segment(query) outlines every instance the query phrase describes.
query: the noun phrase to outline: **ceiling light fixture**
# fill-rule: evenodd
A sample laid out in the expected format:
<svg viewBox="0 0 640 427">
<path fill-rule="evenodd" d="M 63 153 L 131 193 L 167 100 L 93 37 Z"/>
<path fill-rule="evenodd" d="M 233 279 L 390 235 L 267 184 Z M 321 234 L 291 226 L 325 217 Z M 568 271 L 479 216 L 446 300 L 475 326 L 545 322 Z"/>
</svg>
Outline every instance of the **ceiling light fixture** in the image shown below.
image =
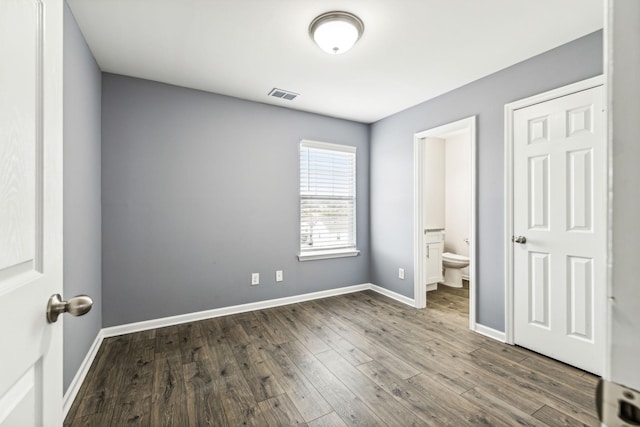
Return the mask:
<svg viewBox="0 0 640 427">
<path fill-rule="evenodd" d="M 323 14 L 315 18 L 311 23 L 309 27 L 309 33 L 311 37 L 322 50 L 330 54 L 341 54 L 349 50 L 358 40 L 361 37 L 364 30 L 364 24 L 358 17 L 350 13 L 341 11 L 331 11 Z"/>
</svg>

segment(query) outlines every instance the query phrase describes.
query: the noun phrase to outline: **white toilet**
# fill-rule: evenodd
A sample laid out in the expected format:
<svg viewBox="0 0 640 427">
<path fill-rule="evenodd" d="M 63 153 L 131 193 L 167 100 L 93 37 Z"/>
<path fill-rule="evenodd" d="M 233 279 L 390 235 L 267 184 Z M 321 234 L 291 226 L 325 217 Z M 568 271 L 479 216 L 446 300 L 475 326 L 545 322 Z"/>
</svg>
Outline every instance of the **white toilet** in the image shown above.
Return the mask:
<svg viewBox="0 0 640 427">
<path fill-rule="evenodd" d="M 463 286 L 462 281 L 462 273 L 461 269 L 467 267 L 469 264 L 469 257 L 448 252 L 442 253 L 442 262 L 445 269 L 444 279 L 443 284 L 452 287 L 460 288 Z"/>
</svg>

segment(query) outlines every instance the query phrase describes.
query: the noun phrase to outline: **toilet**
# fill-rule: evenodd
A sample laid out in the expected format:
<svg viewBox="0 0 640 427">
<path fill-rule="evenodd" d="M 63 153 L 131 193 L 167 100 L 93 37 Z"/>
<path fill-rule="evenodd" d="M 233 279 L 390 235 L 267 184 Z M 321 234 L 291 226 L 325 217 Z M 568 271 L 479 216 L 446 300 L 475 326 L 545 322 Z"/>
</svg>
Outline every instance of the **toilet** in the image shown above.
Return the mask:
<svg viewBox="0 0 640 427">
<path fill-rule="evenodd" d="M 454 253 L 446 252 L 442 254 L 442 263 L 445 270 L 444 279 L 443 284 L 452 287 L 460 288 L 463 286 L 462 281 L 462 273 L 461 269 L 467 267 L 469 264 L 469 258 L 465 256 L 456 254 Z"/>
</svg>

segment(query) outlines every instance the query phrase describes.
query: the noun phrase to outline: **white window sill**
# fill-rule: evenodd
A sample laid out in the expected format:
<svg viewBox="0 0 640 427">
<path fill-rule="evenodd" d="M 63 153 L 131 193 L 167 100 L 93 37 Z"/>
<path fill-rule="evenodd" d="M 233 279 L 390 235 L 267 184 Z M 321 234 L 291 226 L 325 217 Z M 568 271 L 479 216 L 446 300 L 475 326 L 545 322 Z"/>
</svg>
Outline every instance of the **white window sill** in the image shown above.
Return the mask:
<svg viewBox="0 0 640 427">
<path fill-rule="evenodd" d="M 298 260 L 302 262 L 315 260 L 336 258 L 349 257 L 353 257 L 359 255 L 360 251 L 356 249 L 338 249 L 334 250 L 318 251 L 298 254 Z"/>
</svg>

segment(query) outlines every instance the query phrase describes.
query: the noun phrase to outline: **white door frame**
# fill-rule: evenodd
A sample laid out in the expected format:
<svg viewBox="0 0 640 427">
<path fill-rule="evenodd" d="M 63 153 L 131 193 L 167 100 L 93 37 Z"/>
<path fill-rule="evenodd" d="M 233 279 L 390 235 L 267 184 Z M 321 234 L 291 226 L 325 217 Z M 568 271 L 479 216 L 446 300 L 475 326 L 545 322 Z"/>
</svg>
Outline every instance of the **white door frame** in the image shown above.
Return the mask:
<svg viewBox="0 0 640 427">
<path fill-rule="evenodd" d="M 470 207 L 469 284 L 469 328 L 475 331 L 476 311 L 475 307 L 476 295 L 476 265 L 477 261 L 476 254 L 477 241 L 476 224 L 477 213 L 476 180 L 476 115 L 414 134 L 414 252 L 414 299 L 416 308 L 426 308 L 426 273 L 425 269 L 426 259 L 424 240 L 424 234 L 425 224 L 423 224 L 424 194 L 425 144 L 423 139 L 431 137 L 436 137 L 461 130 L 468 129 L 470 138 L 470 166 L 471 194 Z"/>
<path fill-rule="evenodd" d="M 640 128 L 637 118 L 640 114 L 640 102 L 633 88 L 640 87 L 640 77 L 637 72 L 640 61 L 640 28 L 638 24 L 640 17 L 640 3 L 636 1 L 607 0 L 605 12 L 605 39 L 604 60 L 608 91 L 608 132 L 609 176 L 614 178 L 609 183 L 609 194 L 614 193 L 615 197 L 609 197 L 609 250 L 608 277 L 609 297 L 607 323 L 608 342 L 604 378 L 640 391 L 640 372 L 637 368 L 637 355 L 640 351 L 640 342 L 636 338 L 640 323 L 640 312 L 636 309 L 640 299 L 640 290 L 635 282 L 637 275 L 637 256 L 640 251 L 640 231 L 637 226 L 637 219 L 640 208 L 637 185 L 640 172 L 637 166 L 637 160 L 640 156 L 640 148 L 637 144 Z M 614 399 L 614 419 L 618 422 L 617 413 L 618 404 L 616 394 L 610 394 Z M 604 404 L 604 411 L 606 415 L 608 405 Z M 611 267 L 615 262 L 615 272 Z"/>
<path fill-rule="evenodd" d="M 504 150 L 505 156 L 504 160 L 505 166 L 505 181 L 504 196 L 505 200 L 504 211 L 505 222 L 504 235 L 505 270 L 505 334 L 507 343 L 514 344 L 514 300 L 513 253 L 513 245 L 511 241 L 513 234 L 513 181 L 514 177 L 513 164 L 513 117 L 516 110 L 596 87 L 604 85 L 605 81 L 604 76 L 601 75 L 523 99 L 505 105 L 505 145 Z M 596 296 L 596 301 L 606 301 L 606 295 Z M 608 175 L 610 177 L 610 165 L 607 159 Z"/>
</svg>

